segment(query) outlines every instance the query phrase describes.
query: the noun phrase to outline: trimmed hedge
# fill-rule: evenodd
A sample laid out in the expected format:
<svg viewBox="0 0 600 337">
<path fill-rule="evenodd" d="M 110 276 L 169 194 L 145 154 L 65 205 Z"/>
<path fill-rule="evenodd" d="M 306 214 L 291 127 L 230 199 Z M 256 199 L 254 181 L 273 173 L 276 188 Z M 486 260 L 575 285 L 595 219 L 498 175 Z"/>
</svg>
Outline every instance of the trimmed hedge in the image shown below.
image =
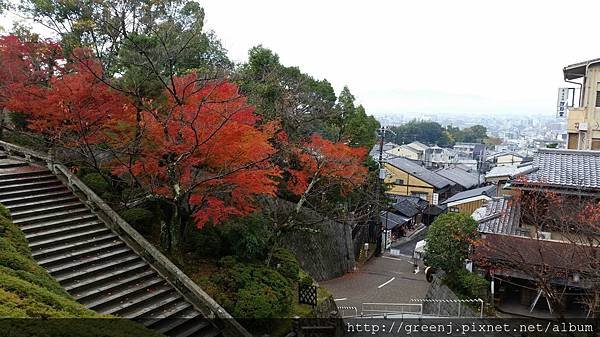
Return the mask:
<svg viewBox="0 0 600 337">
<path fill-rule="evenodd" d="M 158 334 L 131 321 L 119 319 L 107 319 L 111 317 L 98 314 L 77 302 L 41 267 L 33 260 L 25 237 L 21 231 L 10 219 L 10 214 L 4 206 L 0 205 L 0 318 L 36 318 L 44 320 L 0 320 L 0 331 L 19 331 L 15 336 L 101 336 L 159 336 Z M 80 318 L 76 320 L 70 320 L 53 324 L 46 320 L 51 318 Z M 90 318 L 85 322 L 82 318 Z"/>
</svg>

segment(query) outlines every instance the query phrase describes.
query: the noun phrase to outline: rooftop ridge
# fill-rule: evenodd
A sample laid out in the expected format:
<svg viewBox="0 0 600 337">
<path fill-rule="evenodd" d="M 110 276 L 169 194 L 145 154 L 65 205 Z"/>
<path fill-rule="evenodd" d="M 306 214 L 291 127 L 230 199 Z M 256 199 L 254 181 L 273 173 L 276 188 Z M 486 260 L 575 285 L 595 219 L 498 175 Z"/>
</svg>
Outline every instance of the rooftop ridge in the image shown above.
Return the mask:
<svg viewBox="0 0 600 337">
<path fill-rule="evenodd" d="M 545 148 L 541 148 L 536 151 L 539 153 L 570 154 L 576 155 L 579 154 L 583 154 L 583 155 L 587 154 L 596 156 L 600 156 L 600 150 L 587 150 L 565 149 L 557 149 Z"/>
</svg>

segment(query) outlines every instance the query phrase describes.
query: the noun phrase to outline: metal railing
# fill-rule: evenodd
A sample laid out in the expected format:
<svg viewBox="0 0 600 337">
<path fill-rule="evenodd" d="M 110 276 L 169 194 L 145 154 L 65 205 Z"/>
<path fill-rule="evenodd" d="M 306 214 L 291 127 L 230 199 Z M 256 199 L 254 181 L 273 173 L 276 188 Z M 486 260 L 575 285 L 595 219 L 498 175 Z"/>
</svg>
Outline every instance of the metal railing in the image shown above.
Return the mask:
<svg viewBox="0 0 600 337">
<path fill-rule="evenodd" d="M 251 337 L 251 334 L 183 272 L 123 219 L 106 203 L 65 166 L 54 161 L 50 156 L 0 140 L 0 147 L 11 156 L 23 158 L 27 162 L 44 164 L 66 184 L 77 195 L 110 227 L 115 231 L 141 256 L 151 265 L 191 302 L 205 317 L 212 319 L 222 327 L 224 336 L 238 336 Z"/>
<path fill-rule="evenodd" d="M 461 316 L 462 305 L 466 303 L 479 303 L 480 308 L 479 313 L 479 318 L 483 318 L 483 313 L 484 301 L 479 298 L 475 299 L 411 299 L 411 302 L 422 302 L 419 304 L 428 303 L 438 303 L 438 311 L 437 316 L 441 318 L 441 308 L 443 304 L 456 303 L 457 305 L 457 317 L 469 317 L 467 316 Z M 445 315 L 448 317 L 455 317 L 451 316 Z"/>
<path fill-rule="evenodd" d="M 423 306 L 421 303 L 417 304 L 413 303 L 363 303 L 361 309 L 361 315 L 366 316 L 397 316 L 404 317 L 405 315 L 410 317 L 419 316 L 419 317 L 423 315 Z"/>
</svg>

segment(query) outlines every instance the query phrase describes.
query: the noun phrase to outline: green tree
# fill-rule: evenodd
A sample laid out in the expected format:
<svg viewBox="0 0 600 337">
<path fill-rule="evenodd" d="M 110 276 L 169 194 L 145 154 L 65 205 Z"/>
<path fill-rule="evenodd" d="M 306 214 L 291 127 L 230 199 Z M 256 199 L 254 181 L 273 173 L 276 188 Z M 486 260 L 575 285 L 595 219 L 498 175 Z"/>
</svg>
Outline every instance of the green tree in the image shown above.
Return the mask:
<svg viewBox="0 0 600 337">
<path fill-rule="evenodd" d="M 439 123 L 427 121 L 421 121 L 414 119 L 407 123 L 399 126 L 392 127 L 392 129 L 396 134 L 392 139 L 398 144 L 405 144 L 417 141 L 427 144 L 434 144 L 442 146 L 450 146 L 450 140 Z"/>
<path fill-rule="evenodd" d="M 355 107 L 355 98 L 351 93 L 348 87 L 344 86 L 338 98 L 335 108 L 335 114 L 331 121 L 329 128 L 332 138 L 337 141 L 346 141 L 352 146 L 358 147 L 363 146 L 369 148 L 373 146 L 376 140 L 376 131 L 380 124 L 374 117 L 366 114 L 365 108 L 361 105 Z"/>
<path fill-rule="evenodd" d="M 76 0 L 72 1 L 50 0 L 21 0 L 19 8 L 37 22 L 61 36 L 61 42 L 68 56 L 75 48 L 86 47 L 91 49 L 104 66 L 104 75 L 110 77 L 115 74 L 122 76 L 133 66 L 138 70 L 135 84 L 144 84 L 144 73 L 149 73 L 152 80 L 163 72 L 177 73 L 182 71 L 221 68 L 231 68 L 232 64 L 228 59 L 225 51 L 212 33 L 203 31 L 204 11 L 197 1 L 174 0 L 138 0 L 118 1 L 102 0 L 92 1 Z"/>
<path fill-rule="evenodd" d="M 256 107 L 256 112 L 262 116 L 264 121 L 280 120 L 283 128 L 292 140 L 299 140 L 315 132 L 324 133 L 326 122 L 333 115 L 336 98 L 335 93 L 330 83 L 326 80 L 317 80 L 310 76 L 301 72 L 298 67 L 286 67 L 280 63 L 279 56 L 270 50 L 259 45 L 250 49 L 248 62 L 240 66 L 238 70 L 240 87 L 242 91 Z"/>
<path fill-rule="evenodd" d="M 469 216 L 459 213 L 449 213 L 438 216 L 428 229 L 426 238 L 427 242 L 425 263 L 430 266 L 441 269 L 449 273 L 453 273 L 461 269 L 465 260 L 468 256 L 468 252 L 470 245 L 478 238 L 477 226 L 477 222 Z"/>
<path fill-rule="evenodd" d="M 380 123 L 371 115 L 367 115 L 363 106 L 359 105 L 355 110 L 354 115 L 349 119 L 347 127 L 347 133 L 349 140 L 350 146 L 361 146 L 370 148 L 376 143 L 376 130 L 380 127 Z"/>
</svg>

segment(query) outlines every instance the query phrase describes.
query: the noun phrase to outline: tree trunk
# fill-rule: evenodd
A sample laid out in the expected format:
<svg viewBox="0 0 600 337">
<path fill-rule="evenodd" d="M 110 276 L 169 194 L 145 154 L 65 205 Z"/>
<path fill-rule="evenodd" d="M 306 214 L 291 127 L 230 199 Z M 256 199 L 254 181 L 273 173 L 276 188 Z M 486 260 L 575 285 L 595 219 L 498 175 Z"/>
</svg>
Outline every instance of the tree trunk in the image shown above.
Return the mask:
<svg viewBox="0 0 600 337">
<path fill-rule="evenodd" d="M 184 211 L 182 211 L 178 205 L 170 205 L 170 213 L 167 219 L 161 223 L 160 240 L 161 249 L 173 258 L 178 259 L 182 257 L 184 241 L 183 243 L 185 225 L 188 218 Z"/>
</svg>

